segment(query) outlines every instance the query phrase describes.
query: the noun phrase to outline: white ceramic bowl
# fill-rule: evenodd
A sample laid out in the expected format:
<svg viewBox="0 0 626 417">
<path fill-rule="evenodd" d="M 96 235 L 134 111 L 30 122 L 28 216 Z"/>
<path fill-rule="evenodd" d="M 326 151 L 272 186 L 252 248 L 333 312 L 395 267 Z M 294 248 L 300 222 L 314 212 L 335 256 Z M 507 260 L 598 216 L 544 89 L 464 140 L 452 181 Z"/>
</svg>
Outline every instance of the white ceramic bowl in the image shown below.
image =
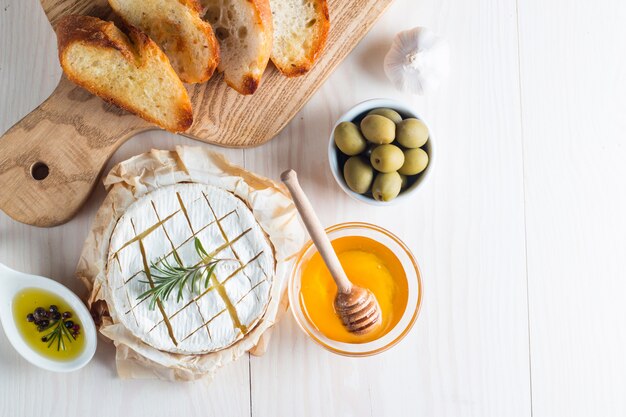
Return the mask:
<svg viewBox="0 0 626 417">
<path fill-rule="evenodd" d="M 46 370 L 57 372 L 69 372 L 77 370 L 86 365 L 92 358 L 95 352 L 97 343 L 96 329 L 90 313 L 78 296 L 61 284 L 48 278 L 18 272 L 0 264 L 0 320 L 8 339 L 18 353 L 31 363 Z M 56 295 L 67 303 L 82 324 L 81 335 L 86 338 L 85 348 L 79 356 L 73 360 L 63 361 L 52 360 L 42 355 L 29 346 L 22 337 L 17 328 L 12 307 L 15 295 L 27 288 L 35 288 L 47 291 Z"/>
<path fill-rule="evenodd" d="M 420 117 L 411 107 L 399 101 L 388 99 L 371 99 L 360 103 L 351 108 L 338 119 L 331 132 L 328 147 L 328 159 L 331 170 L 336 181 L 345 193 L 354 199 L 371 205 L 384 206 L 395 204 L 404 201 L 418 190 L 426 181 L 430 177 L 435 162 L 433 146 L 433 136 L 432 131 L 429 126 L 429 137 L 428 141 L 422 148 L 428 153 L 429 161 L 427 168 L 421 173 L 417 177 L 411 185 L 400 193 L 396 198 L 388 202 L 377 201 L 370 195 L 365 195 L 359 194 L 351 190 L 345 181 L 343 174 L 343 164 L 341 160 L 342 154 L 336 146 L 334 142 L 334 131 L 338 124 L 347 121 L 358 123 L 369 111 L 378 108 L 390 108 L 396 111 L 404 118 L 410 117 L 420 119 L 428 126 L 425 120 Z"/>
</svg>

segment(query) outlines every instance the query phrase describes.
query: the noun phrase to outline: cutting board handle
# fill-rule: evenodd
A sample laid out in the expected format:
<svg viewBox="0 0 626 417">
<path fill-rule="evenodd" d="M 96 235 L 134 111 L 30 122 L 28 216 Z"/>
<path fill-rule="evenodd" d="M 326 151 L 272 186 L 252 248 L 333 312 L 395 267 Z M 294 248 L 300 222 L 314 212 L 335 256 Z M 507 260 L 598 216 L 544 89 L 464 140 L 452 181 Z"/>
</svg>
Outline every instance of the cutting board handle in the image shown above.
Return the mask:
<svg viewBox="0 0 626 417">
<path fill-rule="evenodd" d="M 87 199 L 106 164 L 119 145 L 134 134 L 151 127 L 148 123 L 109 104 L 79 88 L 63 77 L 52 95 L 42 104 L 7 131 L 0 139 L 0 209 L 17 221 L 37 226 L 48 227 L 64 223 L 71 219 Z"/>
</svg>

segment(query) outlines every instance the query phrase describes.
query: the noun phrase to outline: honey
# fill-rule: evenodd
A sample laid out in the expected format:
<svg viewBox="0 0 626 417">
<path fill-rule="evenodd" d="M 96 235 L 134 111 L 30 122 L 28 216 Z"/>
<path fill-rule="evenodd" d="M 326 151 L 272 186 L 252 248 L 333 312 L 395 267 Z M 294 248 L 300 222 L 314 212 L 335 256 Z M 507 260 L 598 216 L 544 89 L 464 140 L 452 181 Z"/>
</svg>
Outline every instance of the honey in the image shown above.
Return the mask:
<svg viewBox="0 0 626 417">
<path fill-rule="evenodd" d="M 316 329 L 327 337 L 339 342 L 350 343 L 366 343 L 378 339 L 388 333 L 401 319 L 406 309 L 408 298 L 408 285 L 406 273 L 400 261 L 390 249 L 375 240 L 361 236 L 345 236 L 333 240 L 332 245 L 349 279 L 356 285 L 370 290 L 376 297 L 381 309 L 382 324 L 375 330 L 364 335 L 355 335 L 347 331 L 334 309 L 334 300 L 337 292 L 337 288 L 319 253 L 315 253 L 302 267 L 301 286 L 299 297 L 300 305 L 307 319 Z"/>
<path fill-rule="evenodd" d="M 27 316 L 33 312 L 37 307 L 47 308 L 53 305 L 58 307 L 59 312 L 71 311 L 69 304 L 53 293 L 43 290 L 35 288 L 28 288 L 21 291 L 14 297 L 12 306 L 14 319 L 18 330 L 24 341 L 35 351 L 41 355 L 50 359 L 60 361 L 67 361 L 77 358 L 83 351 L 85 347 L 85 337 L 80 333 L 75 339 L 66 331 L 60 344 L 57 339 L 51 345 L 49 341 L 41 341 L 43 337 L 50 333 L 54 326 L 40 332 L 35 325 L 27 320 Z M 80 325 L 78 318 L 74 316 L 70 317 L 73 323 Z"/>
</svg>

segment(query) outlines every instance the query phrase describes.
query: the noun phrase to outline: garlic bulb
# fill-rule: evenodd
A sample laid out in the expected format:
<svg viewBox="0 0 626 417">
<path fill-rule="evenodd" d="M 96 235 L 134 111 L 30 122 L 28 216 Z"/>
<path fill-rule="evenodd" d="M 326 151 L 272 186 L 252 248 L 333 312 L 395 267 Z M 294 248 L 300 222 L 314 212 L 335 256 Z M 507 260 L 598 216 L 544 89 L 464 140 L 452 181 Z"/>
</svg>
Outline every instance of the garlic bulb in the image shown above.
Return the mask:
<svg viewBox="0 0 626 417">
<path fill-rule="evenodd" d="M 415 94 L 424 94 L 436 90 L 443 79 L 447 77 L 449 69 L 449 48 L 446 41 L 427 28 L 418 27 L 398 33 L 394 39 L 390 50 L 384 58 L 384 67 L 386 75 L 399 90 Z"/>
</svg>

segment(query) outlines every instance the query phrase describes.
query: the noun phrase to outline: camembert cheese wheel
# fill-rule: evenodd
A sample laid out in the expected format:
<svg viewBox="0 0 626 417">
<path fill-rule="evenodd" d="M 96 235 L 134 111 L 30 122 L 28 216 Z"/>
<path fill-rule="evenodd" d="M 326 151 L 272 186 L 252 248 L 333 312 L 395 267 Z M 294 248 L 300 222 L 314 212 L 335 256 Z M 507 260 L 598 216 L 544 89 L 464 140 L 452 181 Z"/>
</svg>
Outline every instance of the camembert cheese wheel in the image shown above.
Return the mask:
<svg viewBox="0 0 626 417">
<path fill-rule="evenodd" d="M 107 278 L 111 294 L 112 310 L 122 324 L 145 343 L 163 351 L 188 354 L 198 354 L 216 351 L 230 346 L 251 330 L 263 315 L 268 304 L 275 271 L 275 259 L 273 247 L 248 206 L 232 193 L 211 185 L 191 183 L 182 183 L 157 189 L 145 195 L 132 204 L 117 222 L 110 240 L 107 268 Z M 204 279 L 193 292 L 188 282 L 182 289 L 182 298 L 178 300 L 178 287 L 164 300 L 157 301 L 151 310 L 149 297 L 142 300 L 140 296 L 153 287 L 160 274 L 156 268 L 162 268 L 166 262 L 175 266 L 192 267 L 202 265 L 203 257 L 197 252 L 196 239 L 211 258 L 219 261 L 206 287 Z"/>
</svg>

